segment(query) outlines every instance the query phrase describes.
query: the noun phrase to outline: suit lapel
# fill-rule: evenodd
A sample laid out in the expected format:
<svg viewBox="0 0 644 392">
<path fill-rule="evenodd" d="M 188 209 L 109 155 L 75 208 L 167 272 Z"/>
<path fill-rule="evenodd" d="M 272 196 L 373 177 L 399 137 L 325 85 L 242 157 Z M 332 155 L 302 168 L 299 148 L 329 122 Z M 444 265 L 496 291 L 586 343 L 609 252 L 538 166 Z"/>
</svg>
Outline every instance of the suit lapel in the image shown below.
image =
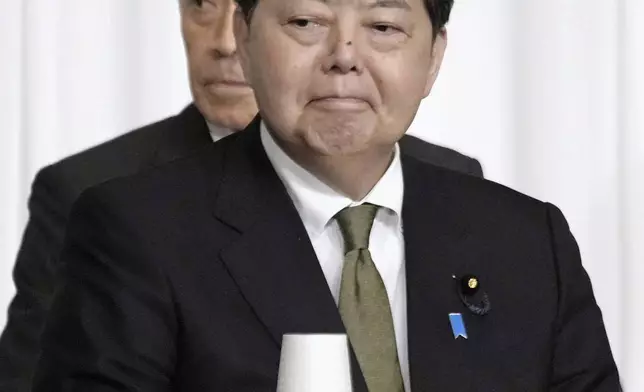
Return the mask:
<svg viewBox="0 0 644 392">
<path fill-rule="evenodd" d="M 303 224 L 284 186 L 272 167 L 261 144 L 258 118 L 247 129 L 238 135 L 239 139 L 227 147 L 225 160 L 224 177 L 218 193 L 214 213 L 216 218 L 235 229 L 239 234 L 237 240 L 222 252 L 221 257 L 245 297 L 269 331 L 276 343 L 280 345 L 284 333 L 343 333 L 344 329 L 336 306 Z"/>
<path fill-rule="evenodd" d="M 405 239 L 408 306 L 408 343 L 412 391 L 470 390 L 472 379 L 468 373 L 467 353 L 474 341 L 454 338 L 449 319 L 449 313 L 462 313 L 467 327 L 470 315 L 465 313 L 465 309 L 458 298 L 453 276 L 463 274 L 468 263 L 468 228 L 465 220 L 458 219 L 458 212 L 451 204 L 446 185 L 447 176 L 442 175 L 443 171 L 421 163 L 407 156 L 403 156 L 403 169 L 405 184 L 405 194 L 403 206 L 404 235 Z"/>
<path fill-rule="evenodd" d="M 213 142 L 208 129 L 205 119 L 193 103 L 191 104 L 169 122 L 168 126 L 165 130 L 165 136 L 159 139 L 153 161 L 153 164 L 162 164 L 187 155 L 192 152 L 204 146 L 210 145 Z"/>
</svg>

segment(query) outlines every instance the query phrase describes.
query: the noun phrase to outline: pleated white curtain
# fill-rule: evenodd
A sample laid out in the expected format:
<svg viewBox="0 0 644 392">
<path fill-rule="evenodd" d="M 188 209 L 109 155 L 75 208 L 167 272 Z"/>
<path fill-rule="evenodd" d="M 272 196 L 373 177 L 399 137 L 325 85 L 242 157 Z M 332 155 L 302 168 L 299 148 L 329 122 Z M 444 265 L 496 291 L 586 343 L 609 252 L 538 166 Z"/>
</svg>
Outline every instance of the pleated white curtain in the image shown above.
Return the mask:
<svg viewBox="0 0 644 392">
<path fill-rule="evenodd" d="M 644 286 L 640 282 L 644 276 L 644 107 L 644 3 L 640 0 L 457 0 L 450 28 L 448 53 L 435 91 L 423 104 L 410 133 L 480 158 L 488 178 L 558 205 L 564 211 L 577 238 L 599 302 L 602 307 L 613 349 L 624 379 L 626 391 L 644 391 L 644 373 L 638 370 L 644 363 L 644 334 L 639 331 L 644 322 Z M 0 0 L 0 227 L 0 309 L 5 309 L 14 291 L 10 276 L 26 217 L 26 202 L 32 177 L 39 167 L 134 127 L 179 111 L 189 100 L 176 1 Z M 0 312 L 0 325 L 4 325 L 5 311 Z"/>
</svg>

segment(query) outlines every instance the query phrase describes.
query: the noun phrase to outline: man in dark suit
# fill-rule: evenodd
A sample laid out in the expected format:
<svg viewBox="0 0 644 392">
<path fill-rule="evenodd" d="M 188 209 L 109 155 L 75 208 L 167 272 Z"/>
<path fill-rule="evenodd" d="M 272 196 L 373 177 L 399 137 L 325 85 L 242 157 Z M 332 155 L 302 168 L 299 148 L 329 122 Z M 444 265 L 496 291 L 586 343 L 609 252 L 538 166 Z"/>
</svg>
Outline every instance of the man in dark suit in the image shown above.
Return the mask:
<svg viewBox="0 0 644 392">
<path fill-rule="evenodd" d="M 494 183 L 422 162 L 397 145 L 437 75 L 446 44 L 445 25 L 453 2 L 449 0 L 374 1 L 370 0 L 243 0 L 235 28 L 241 64 L 255 91 L 261 115 L 245 129 L 186 158 L 140 174 L 111 181 L 86 191 L 75 205 L 62 258 L 66 265 L 65 278 L 52 306 L 35 381 L 35 391 L 269 391 L 275 389 L 282 336 L 287 333 L 348 333 L 355 392 L 498 391 L 611 392 L 620 390 L 618 374 L 588 277 L 583 269 L 576 244 L 559 209 Z"/>
<path fill-rule="evenodd" d="M 39 339 L 53 294 L 59 262 L 58 257 L 72 204 L 85 189 L 110 179 L 135 173 L 186 155 L 227 135 L 233 130 L 243 129 L 256 113 L 257 109 L 252 92 L 245 83 L 236 56 L 236 49 L 231 25 L 235 6 L 232 0 L 225 0 L 202 4 L 181 0 L 182 33 L 185 43 L 190 74 L 190 84 L 195 102 L 178 115 L 133 131 L 113 140 L 52 165 L 41 171 L 35 180 L 29 205 L 30 217 L 14 272 L 17 294 L 9 309 L 8 323 L 0 339 L 0 392 L 25 392 L 30 390 L 33 369 L 40 350 Z M 481 167 L 477 161 L 451 150 L 426 143 L 412 137 L 405 137 L 401 142 L 403 150 L 428 162 L 482 177 Z"/>
</svg>

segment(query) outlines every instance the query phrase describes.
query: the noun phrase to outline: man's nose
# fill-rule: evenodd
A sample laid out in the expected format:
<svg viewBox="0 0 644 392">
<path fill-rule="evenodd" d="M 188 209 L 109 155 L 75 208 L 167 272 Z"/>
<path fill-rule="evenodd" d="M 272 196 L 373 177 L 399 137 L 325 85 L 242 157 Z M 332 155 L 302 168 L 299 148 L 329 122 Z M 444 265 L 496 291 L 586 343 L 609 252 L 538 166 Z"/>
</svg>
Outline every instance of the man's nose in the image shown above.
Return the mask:
<svg viewBox="0 0 644 392">
<path fill-rule="evenodd" d="M 363 63 L 361 56 L 358 38 L 352 29 L 342 29 L 336 28 L 334 32 L 329 35 L 329 55 L 324 65 L 324 72 L 334 72 L 342 74 L 354 72 L 358 74 L 362 73 L 363 69 Z"/>
<path fill-rule="evenodd" d="M 230 57 L 236 54 L 236 44 L 233 29 L 234 12 L 235 12 L 234 7 L 228 7 L 225 12 L 222 12 L 221 17 L 215 22 L 212 45 L 213 45 L 212 49 L 217 57 Z"/>
</svg>

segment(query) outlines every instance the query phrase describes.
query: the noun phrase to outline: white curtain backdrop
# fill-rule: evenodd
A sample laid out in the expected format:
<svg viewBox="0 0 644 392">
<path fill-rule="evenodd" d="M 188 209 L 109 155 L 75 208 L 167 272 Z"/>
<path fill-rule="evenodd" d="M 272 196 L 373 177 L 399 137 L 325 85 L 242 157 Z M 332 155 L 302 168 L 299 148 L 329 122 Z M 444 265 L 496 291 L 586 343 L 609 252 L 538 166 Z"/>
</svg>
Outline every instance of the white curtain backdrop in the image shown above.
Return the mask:
<svg viewBox="0 0 644 392">
<path fill-rule="evenodd" d="M 423 103 L 410 132 L 425 139 L 457 149 L 481 160 L 488 178 L 559 206 L 564 211 L 579 242 L 585 265 L 591 276 L 627 392 L 644 391 L 644 331 L 644 304 L 644 78 L 644 0 L 457 0 L 449 30 L 449 48 L 439 81 L 432 95 Z M 10 275 L 26 219 L 26 202 L 32 177 L 40 167 L 137 126 L 177 112 L 190 100 L 180 35 L 176 1 L 140 0 L 87 1 L 83 0 L 0 0 L 0 211 L 0 326 L 4 325 L 6 307 L 15 290 Z"/>
</svg>

